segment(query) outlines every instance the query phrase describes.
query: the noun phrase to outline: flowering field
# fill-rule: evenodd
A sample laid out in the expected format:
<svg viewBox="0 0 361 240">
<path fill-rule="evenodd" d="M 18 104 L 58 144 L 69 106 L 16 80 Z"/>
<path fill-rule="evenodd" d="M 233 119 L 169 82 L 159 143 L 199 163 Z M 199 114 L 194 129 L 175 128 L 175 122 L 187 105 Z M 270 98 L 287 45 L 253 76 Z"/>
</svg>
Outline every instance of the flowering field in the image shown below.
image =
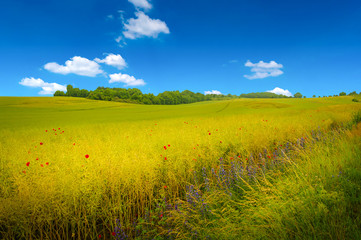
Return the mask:
<svg viewBox="0 0 361 240">
<path fill-rule="evenodd" d="M 171 106 L 155 106 L 104 102 L 75 98 L 13 98 L 1 97 L 0 105 L 0 238 L 9 239 L 236 239 L 299 239 L 303 237 L 322 239 L 343 239 L 361 237 L 360 224 L 361 202 L 359 198 L 361 182 L 360 171 L 361 127 L 354 114 L 361 109 L 361 104 L 352 102 L 350 97 L 307 99 L 242 99 Z"/>
</svg>

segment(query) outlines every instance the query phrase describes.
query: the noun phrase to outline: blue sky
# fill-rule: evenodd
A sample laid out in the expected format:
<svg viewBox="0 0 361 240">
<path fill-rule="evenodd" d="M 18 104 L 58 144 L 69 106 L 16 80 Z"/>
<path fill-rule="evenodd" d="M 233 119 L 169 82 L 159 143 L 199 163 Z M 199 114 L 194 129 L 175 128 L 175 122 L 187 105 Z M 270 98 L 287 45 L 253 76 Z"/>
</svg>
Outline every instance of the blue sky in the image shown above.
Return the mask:
<svg viewBox="0 0 361 240">
<path fill-rule="evenodd" d="M 270 91 L 278 87 L 277 93 L 293 94 L 299 92 L 309 97 L 313 95 L 333 95 L 342 92 L 361 91 L 361 4 L 360 0 L 296 1 L 239 0 L 215 1 L 211 0 L 62 0 L 0 0 L 0 60 L 1 64 L 0 79 L 0 96 L 49 96 L 57 89 L 61 90 L 69 83 L 75 87 L 93 90 L 99 86 L 110 87 L 137 87 L 143 92 L 156 94 L 169 90 L 189 90 L 203 93 L 207 91 L 225 94 L 235 94 Z"/>
</svg>

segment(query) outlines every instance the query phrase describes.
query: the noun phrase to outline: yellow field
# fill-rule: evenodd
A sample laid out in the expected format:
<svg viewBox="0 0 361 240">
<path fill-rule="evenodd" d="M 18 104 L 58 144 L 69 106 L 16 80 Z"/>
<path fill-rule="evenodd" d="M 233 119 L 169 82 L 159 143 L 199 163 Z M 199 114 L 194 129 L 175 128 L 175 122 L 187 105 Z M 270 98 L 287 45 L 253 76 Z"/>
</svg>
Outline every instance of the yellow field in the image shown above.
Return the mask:
<svg viewBox="0 0 361 240">
<path fill-rule="evenodd" d="M 168 106 L 149 106 L 108 102 L 103 102 L 63 97 L 65 98 L 0 98 L 0 165 L 1 169 L 0 184 L 0 225 L 5 237 L 11 238 L 20 234 L 25 238 L 59 239 L 65 236 L 75 236 L 79 239 L 92 238 L 101 233 L 104 238 L 111 237 L 116 219 L 121 219 L 122 224 L 128 226 L 138 216 L 144 215 L 146 209 L 150 208 L 154 198 L 158 198 L 165 192 L 170 200 L 185 195 L 185 185 L 193 180 L 193 172 L 218 167 L 219 158 L 246 161 L 249 156 L 288 142 L 293 142 L 302 137 L 309 137 L 312 130 L 323 130 L 350 120 L 351 114 L 361 108 L 361 104 L 353 103 L 349 97 L 313 99 L 244 99 L 216 102 L 206 102 L 186 105 Z"/>
</svg>

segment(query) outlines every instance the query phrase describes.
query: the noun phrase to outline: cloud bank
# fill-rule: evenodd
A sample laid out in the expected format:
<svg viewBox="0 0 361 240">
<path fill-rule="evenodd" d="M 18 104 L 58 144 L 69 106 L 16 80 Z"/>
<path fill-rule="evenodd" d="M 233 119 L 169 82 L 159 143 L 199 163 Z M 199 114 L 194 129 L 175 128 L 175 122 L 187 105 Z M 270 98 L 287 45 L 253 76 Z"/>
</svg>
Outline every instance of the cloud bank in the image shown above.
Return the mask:
<svg viewBox="0 0 361 240">
<path fill-rule="evenodd" d="M 160 33 L 168 34 L 170 33 L 169 29 L 166 24 L 166 23 L 158 19 L 152 19 L 143 12 L 140 11 L 135 13 L 135 14 L 137 18 L 130 18 L 123 26 L 125 30 L 123 33 L 124 37 L 130 39 L 135 39 L 145 37 L 150 37 L 157 38 Z"/>
<path fill-rule="evenodd" d="M 278 87 L 277 87 L 272 90 L 266 91 L 269 92 L 274 93 L 278 95 L 282 95 L 289 96 L 289 97 L 293 95 L 289 90 L 285 90 Z"/>
<path fill-rule="evenodd" d="M 131 3 L 136 7 L 146 9 L 144 10 L 148 10 L 152 8 L 152 5 L 146 0 L 127 0 Z"/>
<path fill-rule="evenodd" d="M 61 85 L 56 83 L 51 83 L 45 82 L 41 79 L 40 78 L 36 79 L 32 77 L 30 78 L 24 78 L 18 83 L 24 86 L 36 88 L 42 88 L 42 89 L 39 93 L 39 94 L 44 95 L 53 94 L 58 90 L 66 92 L 66 90 L 67 90 L 65 85 Z"/>
<path fill-rule="evenodd" d="M 207 95 L 213 94 L 217 95 L 221 95 L 223 94 L 219 91 L 217 90 L 214 90 L 210 91 L 205 91 L 204 94 Z"/>
<path fill-rule="evenodd" d="M 110 74 L 109 76 L 110 78 L 109 83 L 113 83 L 120 82 L 125 84 L 125 86 L 143 86 L 146 84 L 143 79 L 137 79 L 133 76 L 131 76 L 127 74 L 118 73 L 116 74 Z"/>
<path fill-rule="evenodd" d="M 270 61 L 269 63 L 261 61 L 257 63 L 253 63 L 248 60 L 245 64 L 246 67 L 251 67 L 251 72 L 255 73 L 251 75 L 244 75 L 244 77 L 250 79 L 250 80 L 255 79 L 260 79 L 272 76 L 273 77 L 275 77 L 284 74 L 282 73 L 284 72 L 279 69 L 284 67 L 283 66 L 282 64 L 279 64 L 274 61 Z"/>
<path fill-rule="evenodd" d="M 124 59 L 121 55 L 117 54 L 118 55 L 113 54 L 109 54 L 103 59 L 96 58 L 93 60 L 99 63 L 104 63 L 111 66 L 118 68 L 120 70 L 126 67 L 127 65 Z"/>
<path fill-rule="evenodd" d="M 44 68 L 49 71 L 65 75 L 71 73 L 83 76 L 95 77 L 97 75 L 102 73 L 104 72 L 100 69 L 100 65 L 96 62 L 79 56 L 75 56 L 69 60 L 65 61 L 65 65 L 59 65 L 59 64 L 55 62 L 51 62 L 44 65 Z"/>
</svg>

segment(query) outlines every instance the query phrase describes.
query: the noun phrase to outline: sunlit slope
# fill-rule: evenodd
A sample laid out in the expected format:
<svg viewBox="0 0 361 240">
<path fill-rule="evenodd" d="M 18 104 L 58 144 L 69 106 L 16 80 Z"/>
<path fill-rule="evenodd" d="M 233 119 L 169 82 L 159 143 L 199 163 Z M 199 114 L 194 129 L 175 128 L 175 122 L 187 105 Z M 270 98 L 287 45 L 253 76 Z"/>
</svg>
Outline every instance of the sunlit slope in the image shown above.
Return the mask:
<svg viewBox="0 0 361 240">
<path fill-rule="evenodd" d="M 160 191 L 167 185 L 167 193 L 172 199 L 185 194 L 185 187 L 194 177 L 194 171 L 201 173 L 203 168 L 210 169 L 218 169 L 220 158 L 230 161 L 235 160 L 246 163 L 252 154 L 264 153 L 265 149 L 275 152 L 275 148 L 289 141 L 295 142 L 302 137 L 310 138 L 310 131 L 327 132 L 330 126 L 335 126 L 350 120 L 352 113 L 361 108 L 361 104 L 353 102 L 351 97 L 345 97 L 314 99 L 242 99 L 171 106 L 153 106 L 89 100 L 78 98 L 14 98 L 2 97 L 0 103 L 0 225 L 11 220 L 11 224 L 22 229 L 38 228 L 46 233 L 47 219 L 56 219 L 56 226 L 62 228 L 68 224 L 66 219 L 72 219 L 79 226 L 85 224 L 81 231 L 86 235 L 89 230 L 95 237 L 96 229 L 94 224 L 99 217 L 108 225 L 121 215 L 124 222 L 131 223 L 136 215 L 144 214 L 144 210 L 150 207 L 154 197 L 160 196 Z"/>
<path fill-rule="evenodd" d="M 198 118 L 209 117 L 217 118 L 225 116 L 232 116 L 254 114 L 258 117 L 275 116 L 282 114 L 290 115 L 316 112 L 320 110 L 324 110 L 327 117 L 327 112 L 341 111 L 345 108 L 352 110 L 359 108 L 359 104 L 351 103 L 351 98 L 347 97 L 312 99 L 243 99 L 214 102 L 205 102 L 181 105 L 144 105 L 88 100 L 81 98 L 57 97 L 0 97 L 0 127 L 5 128 L 40 127 L 40 128 L 56 126 L 61 126 L 91 124 L 101 124 L 123 122 L 130 122 L 146 120 L 158 121 L 164 119 L 181 118 L 185 121 Z M 339 118 L 331 114 L 332 117 Z"/>
</svg>

